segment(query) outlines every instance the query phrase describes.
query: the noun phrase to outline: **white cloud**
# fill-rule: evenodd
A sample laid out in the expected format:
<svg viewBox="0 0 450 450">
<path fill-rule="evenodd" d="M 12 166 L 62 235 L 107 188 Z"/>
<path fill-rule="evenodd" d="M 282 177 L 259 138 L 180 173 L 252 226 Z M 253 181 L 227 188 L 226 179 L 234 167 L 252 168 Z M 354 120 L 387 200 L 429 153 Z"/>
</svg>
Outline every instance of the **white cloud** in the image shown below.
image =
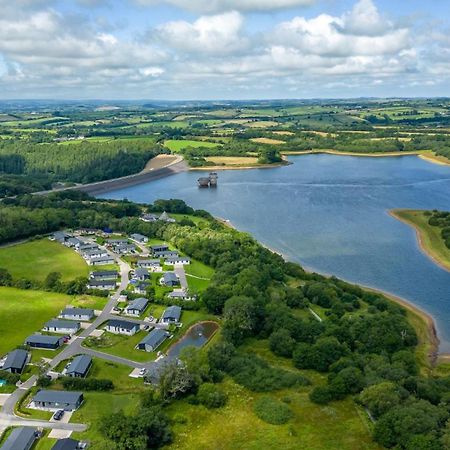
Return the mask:
<svg viewBox="0 0 450 450">
<path fill-rule="evenodd" d="M 227 54 L 243 50 L 248 45 L 248 41 L 241 34 L 244 21 L 243 16 L 237 12 L 229 12 L 220 15 L 204 16 L 192 23 L 185 21 L 175 21 L 164 24 L 156 28 L 156 35 L 161 41 L 173 49 L 190 52 L 195 52 L 201 54 Z"/>
<path fill-rule="evenodd" d="M 150 6 L 160 3 L 164 3 L 178 7 L 187 10 L 202 13 L 202 14 L 235 10 L 240 11 L 268 11 L 301 6 L 308 6 L 315 3 L 317 0 L 134 0 L 137 3 L 144 6 Z"/>
</svg>

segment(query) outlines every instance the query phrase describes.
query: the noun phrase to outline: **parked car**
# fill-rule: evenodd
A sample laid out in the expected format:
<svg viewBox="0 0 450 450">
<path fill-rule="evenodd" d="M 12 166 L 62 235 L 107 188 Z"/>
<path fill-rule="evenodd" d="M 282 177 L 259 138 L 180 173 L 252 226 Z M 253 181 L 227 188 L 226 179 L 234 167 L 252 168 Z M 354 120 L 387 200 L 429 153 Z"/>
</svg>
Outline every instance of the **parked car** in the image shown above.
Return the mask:
<svg viewBox="0 0 450 450">
<path fill-rule="evenodd" d="M 64 410 L 58 410 L 54 413 L 53 418 L 53 419 L 57 421 L 61 420 L 64 415 Z"/>
<path fill-rule="evenodd" d="M 145 331 L 149 330 L 150 327 L 147 325 L 146 324 L 143 328 L 144 331 L 145 329 Z"/>
<path fill-rule="evenodd" d="M 139 376 L 145 376 L 146 372 L 147 374 L 147 369 L 143 368 L 139 371 Z"/>
</svg>

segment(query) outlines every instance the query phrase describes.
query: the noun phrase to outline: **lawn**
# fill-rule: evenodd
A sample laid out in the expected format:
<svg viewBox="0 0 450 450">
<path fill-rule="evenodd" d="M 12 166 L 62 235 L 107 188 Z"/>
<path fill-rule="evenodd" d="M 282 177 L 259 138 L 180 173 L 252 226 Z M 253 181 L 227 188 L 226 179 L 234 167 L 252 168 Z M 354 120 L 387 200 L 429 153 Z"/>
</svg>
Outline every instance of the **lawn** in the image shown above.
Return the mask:
<svg viewBox="0 0 450 450">
<path fill-rule="evenodd" d="M 63 280 L 67 281 L 82 276 L 87 276 L 89 272 L 89 268 L 83 258 L 74 251 L 56 242 L 55 243 L 45 238 L 39 240 L 31 241 L 0 249 L 0 267 L 8 269 L 8 270 L 14 278 L 25 278 L 39 281 L 43 281 L 50 272 L 61 272 Z"/>
<path fill-rule="evenodd" d="M 214 273 L 214 269 L 196 260 L 191 260 L 191 264 L 187 265 L 184 266 L 186 274 L 189 274 L 197 277 L 210 279 L 213 275 Z"/>
<path fill-rule="evenodd" d="M 392 212 L 395 217 L 413 227 L 414 227 L 419 234 L 420 245 L 423 251 L 430 257 L 448 270 L 450 270 L 450 249 L 446 246 L 444 241 L 441 236 L 441 230 L 439 227 L 429 226 L 428 221 L 429 217 L 424 215 L 424 211 L 416 210 L 394 210 Z"/>
<path fill-rule="evenodd" d="M 84 395 L 85 400 L 82 406 L 73 415 L 71 419 L 71 423 L 84 423 L 88 425 L 88 430 L 84 432 L 73 433 L 71 437 L 75 439 L 87 440 L 91 441 L 90 448 L 95 449 L 104 442 L 99 430 L 99 420 L 102 416 L 122 410 L 127 414 L 131 415 L 136 413 L 139 407 L 139 394 L 125 394 L 121 395 L 108 393 L 90 392 L 86 392 Z"/>
<path fill-rule="evenodd" d="M 104 340 L 97 343 L 91 338 L 85 339 L 83 345 L 102 352 L 132 360 L 138 362 L 146 362 L 154 360 L 157 356 L 157 351 L 166 352 L 172 344 L 182 337 L 189 327 L 198 322 L 217 319 L 215 317 L 203 311 L 183 311 L 181 317 L 182 327 L 176 328 L 171 339 L 167 339 L 155 352 L 146 352 L 135 348 L 138 343 L 149 333 L 145 331 L 140 331 L 133 336 L 116 335 L 108 332 L 103 333 Z M 161 305 L 151 304 L 148 309 L 155 317 L 160 318 L 166 306 Z"/>
<path fill-rule="evenodd" d="M 183 150 L 189 147 L 200 148 L 200 147 L 213 148 L 218 146 L 221 144 L 210 142 L 205 141 L 183 140 L 166 140 L 163 145 L 174 152 L 178 152 Z"/>
<path fill-rule="evenodd" d="M 223 408 L 212 410 L 199 406 L 194 406 L 185 401 L 178 401 L 169 406 L 168 411 L 174 422 L 175 442 L 167 448 L 184 450 L 207 449 L 224 450 L 242 448 L 249 450 L 274 450 L 279 449 L 292 450 L 302 448 L 310 450 L 373 450 L 381 448 L 371 441 L 366 418 L 351 399 L 333 403 L 326 406 L 319 406 L 308 401 L 308 388 L 285 390 L 268 394 L 253 393 L 226 378 L 222 385 L 229 397 L 228 404 Z M 295 415 L 286 425 L 270 425 L 257 418 L 252 409 L 254 401 L 262 395 L 266 395 L 286 400 Z"/>
<path fill-rule="evenodd" d="M 2 319 L 0 322 L 0 356 L 22 344 L 27 336 L 41 329 L 44 323 L 52 318 L 56 317 L 65 306 L 70 304 L 89 305 L 95 304 L 98 300 L 96 297 L 88 297 L 86 296 L 74 297 L 62 294 L 40 291 L 22 290 L 14 288 L 4 287 L 0 287 L 0 316 Z M 51 356 L 56 353 L 49 351 L 45 353 Z"/>
<path fill-rule="evenodd" d="M 197 278 L 190 276 L 187 273 L 187 280 L 190 294 L 197 294 L 207 289 L 210 283 L 210 280 L 208 280 Z"/>
</svg>

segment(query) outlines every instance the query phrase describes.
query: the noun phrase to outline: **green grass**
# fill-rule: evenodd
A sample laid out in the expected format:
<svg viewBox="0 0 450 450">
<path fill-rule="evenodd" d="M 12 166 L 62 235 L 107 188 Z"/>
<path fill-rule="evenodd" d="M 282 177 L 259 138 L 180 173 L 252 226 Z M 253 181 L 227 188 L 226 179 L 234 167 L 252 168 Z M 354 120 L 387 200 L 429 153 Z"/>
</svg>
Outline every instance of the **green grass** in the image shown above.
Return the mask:
<svg viewBox="0 0 450 450">
<path fill-rule="evenodd" d="M 166 352 L 170 346 L 182 337 L 189 327 L 198 322 L 217 319 L 215 317 L 203 311 L 183 311 L 181 317 L 182 327 L 176 328 L 173 332 L 173 338 L 167 340 L 153 352 L 146 352 L 135 348 L 138 343 L 147 335 L 148 331 L 140 331 L 133 336 L 116 335 L 105 331 L 103 335 L 104 340 L 96 343 L 94 339 L 89 338 L 84 341 L 83 345 L 89 348 L 92 348 L 102 352 L 132 360 L 138 362 L 146 362 L 154 360 L 157 356 L 157 351 Z M 163 305 L 151 304 L 148 311 L 155 317 L 160 318 L 166 306 Z"/>
<path fill-rule="evenodd" d="M 422 250 L 450 271 L 450 249 L 446 246 L 444 241 L 441 236 L 441 229 L 438 227 L 429 226 L 428 221 L 429 217 L 424 214 L 424 211 L 416 210 L 394 210 L 393 212 L 396 217 L 413 227 L 418 231 Z"/>
<path fill-rule="evenodd" d="M 69 249 L 62 245 L 44 238 L 39 240 L 24 243 L 0 249 L 0 267 L 8 269 L 8 270 L 14 278 L 25 278 L 39 281 L 43 281 L 50 272 L 60 272 L 64 281 L 71 280 L 77 277 L 83 276 L 87 276 L 89 272 L 89 268 L 84 259 L 73 250 Z"/>
<path fill-rule="evenodd" d="M 190 147 L 198 148 L 202 147 L 213 148 L 218 146 L 221 144 L 210 142 L 205 141 L 183 140 L 166 140 L 163 145 L 174 152 L 178 152 Z"/>
<path fill-rule="evenodd" d="M 184 266 L 185 270 L 186 273 L 197 277 L 206 278 L 210 279 L 213 275 L 214 273 L 214 269 L 196 260 L 192 260 L 190 265 L 186 265 Z"/>
<path fill-rule="evenodd" d="M 194 406 L 184 401 L 176 401 L 167 409 L 174 421 L 175 441 L 168 449 L 187 450 L 206 449 L 225 450 L 239 448 L 250 450 L 276 450 L 280 449 L 291 450 L 302 448 L 310 450 L 373 450 L 381 448 L 371 441 L 366 418 L 351 399 L 338 402 L 325 406 L 319 406 L 309 402 L 307 388 L 288 390 L 270 394 L 279 399 L 288 399 L 290 408 L 293 412 L 293 418 L 284 425 L 270 425 L 257 418 L 253 411 L 253 405 L 256 399 L 268 394 L 259 394 L 248 391 L 227 378 L 221 385 L 228 395 L 229 401 L 225 407 L 215 410 L 209 410 L 201 406 Z"/>
<path fill-rule="evenodd" d="M 35 332 L 40 330 L 45 322 L 58 315 L 61 309 L 71 302 L 72 298 L 66 295 L 39 291 L 27 291 L 6 287 L 0 287 L 0 355 L 4 354 L 22 344 L 27 336 Z"/>
<path fill-rule="evenodd" d="M 83 423 L 88 425 L 88 430 L 84 432 L 73 433 L 71 438 L 91 441 L 90 448 L 95 449 L 105 441 L 99 430 L 99 419 L 105 415 L 123 410 L 127 415 L 135 414 L 139 407 L 139 394 L 130 394 L 116 395 L 109 393 L 86 392 L 84 395 L 85 400 L 82 406 L 72 415 L 71 422 L 76 423 Z"/>
<path fill-rule="evenodd" d="M 197 278 L 192 277 L 188 275 L 186 276 L 187 280 L 190 294 L 197 294 L 202 292 L 207 289 L 210 283 L 210 280 L 205 280 Z"/>
</svg>

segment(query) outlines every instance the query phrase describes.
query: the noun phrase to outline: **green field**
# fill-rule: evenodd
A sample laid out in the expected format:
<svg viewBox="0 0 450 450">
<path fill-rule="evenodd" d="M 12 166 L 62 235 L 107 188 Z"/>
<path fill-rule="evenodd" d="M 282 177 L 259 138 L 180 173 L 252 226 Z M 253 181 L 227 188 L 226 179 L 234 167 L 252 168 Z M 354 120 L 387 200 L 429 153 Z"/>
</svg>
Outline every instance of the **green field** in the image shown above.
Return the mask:
<svg viewBox="0 0 450 450">
<path fill-rule="evenodd" d="M 59 314 L 60 310 L 69 304 L 77 304 L 77 300 L 81 302 L 80 304 L 87 305 L 98 301 L 98 298 L 84 297 L 72 297 L 67 295 L 48 292 L 25 290 L 21 290 L 14 288 L 4 287 L 0 287 L 0 316 L 2 320 L 0 322 L 0 356 L 22 344 L 27 336 L 41 329 L 44 323 Z M 48 352 L 46 354 L 53 355 L 55 352 Z"/>
<path fill-rule="evenodd" d="M 8 247 L 0 248 L 0 267 L 8 270 L 14 278 L 24 278 L 39 281 L 43 281 L 50 272 L 61 272 L 63 282 L 82 276 L 87 276 L 89 272 L 89 268 L 83 258 L 74 251 L 56 242 L 55 243 L 45 238 L 39 240 L 31 241 L 15 245 Z"/>
<path fill-rule="evenodd" d="M 185 140 L 167 140 L 163 143 L 167 148 L 174 152 L 178 152 L 183 150 L 189 147 L 200 148 L 200 147 L 213 148 L 219 146 L 220 144 L 212 142 L 203 141 Z"/>
<path fill-rule="evenodd" d="M 98 429 L 99 420 L 102 416 L 122 410 L 127 414 L 135 414 L 139 406 L 139 394 L 134 394 L 112 395 L 109 393 L 85 392 L 84 397 L 85 400 L 82 406 L 72 415 L 71 422 L 76 423 L 84 423 L 88 425 L 88 430 L 82 433 L 73 433 L 71 438 L 80 439 L 87 439 L 91 441 L 90 448 L 94 449 L 104 441 Z"/>
</svg>

